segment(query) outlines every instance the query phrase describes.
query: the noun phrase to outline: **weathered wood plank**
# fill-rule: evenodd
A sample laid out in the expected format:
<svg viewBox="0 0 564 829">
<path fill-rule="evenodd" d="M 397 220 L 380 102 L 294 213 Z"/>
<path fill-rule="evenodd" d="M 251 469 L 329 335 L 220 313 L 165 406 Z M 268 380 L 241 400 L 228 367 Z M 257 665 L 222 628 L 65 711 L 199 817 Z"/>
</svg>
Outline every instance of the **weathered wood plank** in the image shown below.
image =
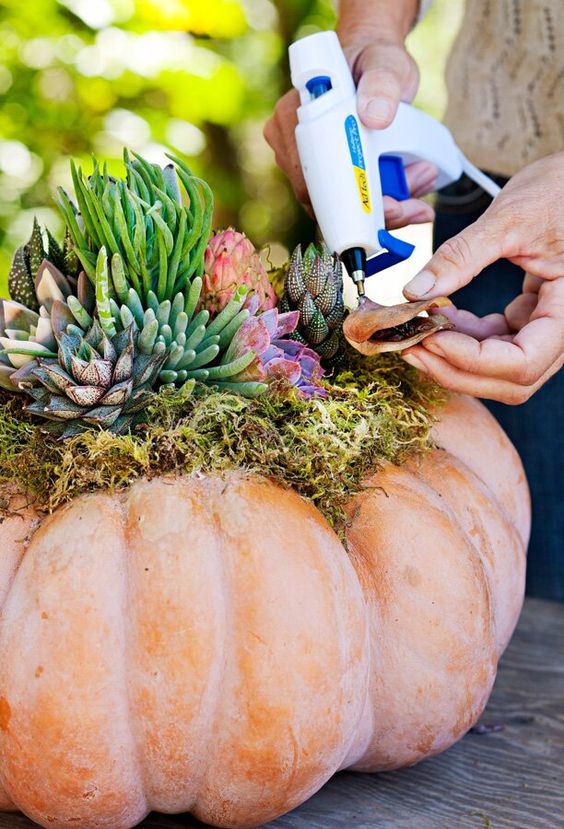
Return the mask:
<svg viewBox="0 0 564 829">
<path fill-rule="evenodd" d="M 264 829 L 491 829 L 564 829 L 564 605 L 528 599 L 516 635 L 503 659 L 494 692 L 481 722 L 502 725 L 504 730 L 479 735 L 472 732 L 446 753 L 409 769 L 378 775 L 339 774 L 308 802 L 291 813 L 268 824 Z M 202 826 L 188 816 L 151 815 L 142 825 L 142 829 L 176 829 Z M 0 815 L 0 829 L 28 829 L 33 825 L 20 815 Z"/>
</svg>

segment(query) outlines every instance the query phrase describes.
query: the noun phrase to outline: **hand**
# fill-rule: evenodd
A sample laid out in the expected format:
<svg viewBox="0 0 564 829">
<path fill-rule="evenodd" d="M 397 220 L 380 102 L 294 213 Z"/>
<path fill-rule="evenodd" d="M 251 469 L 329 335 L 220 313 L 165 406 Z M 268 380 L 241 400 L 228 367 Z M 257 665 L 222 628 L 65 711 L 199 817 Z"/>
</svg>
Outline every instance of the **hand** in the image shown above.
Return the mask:
<svg viewBox="0 0 564 829">
<path fill-rule="evenodd" d="M 405 360 L 430 376 L 446 388 L 476 396 L 512 404 L 523 403 L 564 364 L 564 216 L 562 210 L 564 195 L 564 153 L 560 152 L 529 165 L 510 181 L 479 220 L 441 246 L 427 265 L 403 290 L 408 299 L 430 298 L 451 293 L 469 282 L 488 265 L 502 258 L 508 259 L 527 271 L 522 292 L 505 310 L 504 314 L 493 314 L 481 319 L 465 311 L 443 308 L 458 330 L 439 333 L 403 353 Z"/>
<path fill-rule="evenodd" d="M 343 39 L 345 53 L 353 71 L 358 90 L 358 110 L 360 118 L 366 126 L 377 129 L 389 126 L 395 114 L 400 100 L 412 101 L 418 86 L 418 70 L 413 60 L 408 54 L 403 45 L 392 40 L 378 40 L 373 38 L 365 42 L 366 34 L 355 34 Z M 298 200 L 311 211 L 311 206 L 298 155 L 295 139 L 299 94 L 295 89 L 282 97 L 277 104 L 273 115 L 265 126 L 264 136 L 275 152 L 276 162 L 289 179 Z M 437 172 L 433 165 L 426 162 L 415 162 L 406 169 L 408 185 L 413 198 L 400 202 L 388 197 L 383 198 L 387 227 L 391 229 L 411 224 L 431 221 L 434 215 L 432 207 L 418 198 L 433 190 Z"/>
</svg>

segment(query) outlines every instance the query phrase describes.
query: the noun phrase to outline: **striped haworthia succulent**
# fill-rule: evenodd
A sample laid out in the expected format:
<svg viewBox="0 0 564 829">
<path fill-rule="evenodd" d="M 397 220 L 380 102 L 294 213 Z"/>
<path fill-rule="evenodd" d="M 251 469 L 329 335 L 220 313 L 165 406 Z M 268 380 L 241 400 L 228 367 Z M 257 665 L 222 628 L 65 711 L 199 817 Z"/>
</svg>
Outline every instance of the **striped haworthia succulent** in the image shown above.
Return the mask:
<svg viewBox="0 0 564 829">
<path fill-rule="evenodd" d="M 345 350 L 345 341 L 342 328 L 346 312 L 343 300 L 342 267 L 337 257 L 333 256 L 323 242 L 318 248 L 311 243 L 303 254 L 299 244 L 293 252 L 285 279 L 284 292 L 280 305 L 282 311 L 300 310 L 300 318 L 298 327 L 291 337 L 312 348 L 321 356 L 326 366 L 330 368 L 337 366 L 343 361 Z"/>
<path fill-rule="evenodd" d="M 12 261 L 8 279 L 10 299 L 0 299 L 0 387 L 12 390 L 17 390 L 14 372 L 33 362 L 36 357 L 47 355 L 56 346 L 51 324 L 51 308 L 55 300 L 66 301 L 74 292 L 84 299 L 84 291 L 89 288 L 77 273 L 77 262 L 73 257 L 68 235 L 62 249 L 47 230 L 48 245 L 44 246 L 43 233 L 35 218 L 31 237 L 28 242 L 17 249 Z M 57 263 L 66 269 L 65 274 L 57 267 Z"/>
</svg>

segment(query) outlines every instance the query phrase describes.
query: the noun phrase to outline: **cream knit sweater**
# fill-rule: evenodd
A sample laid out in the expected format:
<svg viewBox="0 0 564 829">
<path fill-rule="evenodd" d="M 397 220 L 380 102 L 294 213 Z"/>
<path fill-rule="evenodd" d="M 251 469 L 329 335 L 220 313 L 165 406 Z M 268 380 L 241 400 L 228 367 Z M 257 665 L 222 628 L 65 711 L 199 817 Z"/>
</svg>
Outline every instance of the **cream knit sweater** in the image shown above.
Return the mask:
<svg viewBox="0 0 564 829">
<path fill-rule="evenodd" d="M 445 120 L 465 154 L 477 165 L 494 173 L 510 176 L 528 163 L 564 148 L 564 0 L 466 0 L 465 16 L 447 64 L 448 105 Z"/>
</svg>

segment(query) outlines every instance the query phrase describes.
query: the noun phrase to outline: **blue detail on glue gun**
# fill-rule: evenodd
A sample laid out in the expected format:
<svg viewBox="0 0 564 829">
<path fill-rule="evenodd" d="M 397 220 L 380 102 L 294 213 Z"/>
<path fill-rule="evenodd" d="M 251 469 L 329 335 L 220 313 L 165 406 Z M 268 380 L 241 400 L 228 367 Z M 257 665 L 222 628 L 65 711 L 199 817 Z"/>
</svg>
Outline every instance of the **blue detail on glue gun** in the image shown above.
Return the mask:
<svg viewBox="0 0 564 829">
<path fill-rule="evenodd" d="M 320 97 L 332 89 L 332 83 L 330 77 L 326 76 L 315 76 L 306 82 L 306 87 L 308 91 L 313 99 Z"/>
<path fill-rule="evenodd" d="M 405 174 L 403 161 L 400 156 L 392 154 L 384 154 L 379 157 L 379 167 L 382 195 L 387 195 L 401 201 L 409 198 L 410 194 Z"/>
<path fill-rule="evenodd" d="M 366 270 L 367 277 L 379 272 L 409 258 L 415 248 L 415 246 L 397 238 L 384 229 L 378 230 L 378 239 L 381 246 L 386 249 L 383 253 L 378 254 L 367 261 Z"/>
</svg>

